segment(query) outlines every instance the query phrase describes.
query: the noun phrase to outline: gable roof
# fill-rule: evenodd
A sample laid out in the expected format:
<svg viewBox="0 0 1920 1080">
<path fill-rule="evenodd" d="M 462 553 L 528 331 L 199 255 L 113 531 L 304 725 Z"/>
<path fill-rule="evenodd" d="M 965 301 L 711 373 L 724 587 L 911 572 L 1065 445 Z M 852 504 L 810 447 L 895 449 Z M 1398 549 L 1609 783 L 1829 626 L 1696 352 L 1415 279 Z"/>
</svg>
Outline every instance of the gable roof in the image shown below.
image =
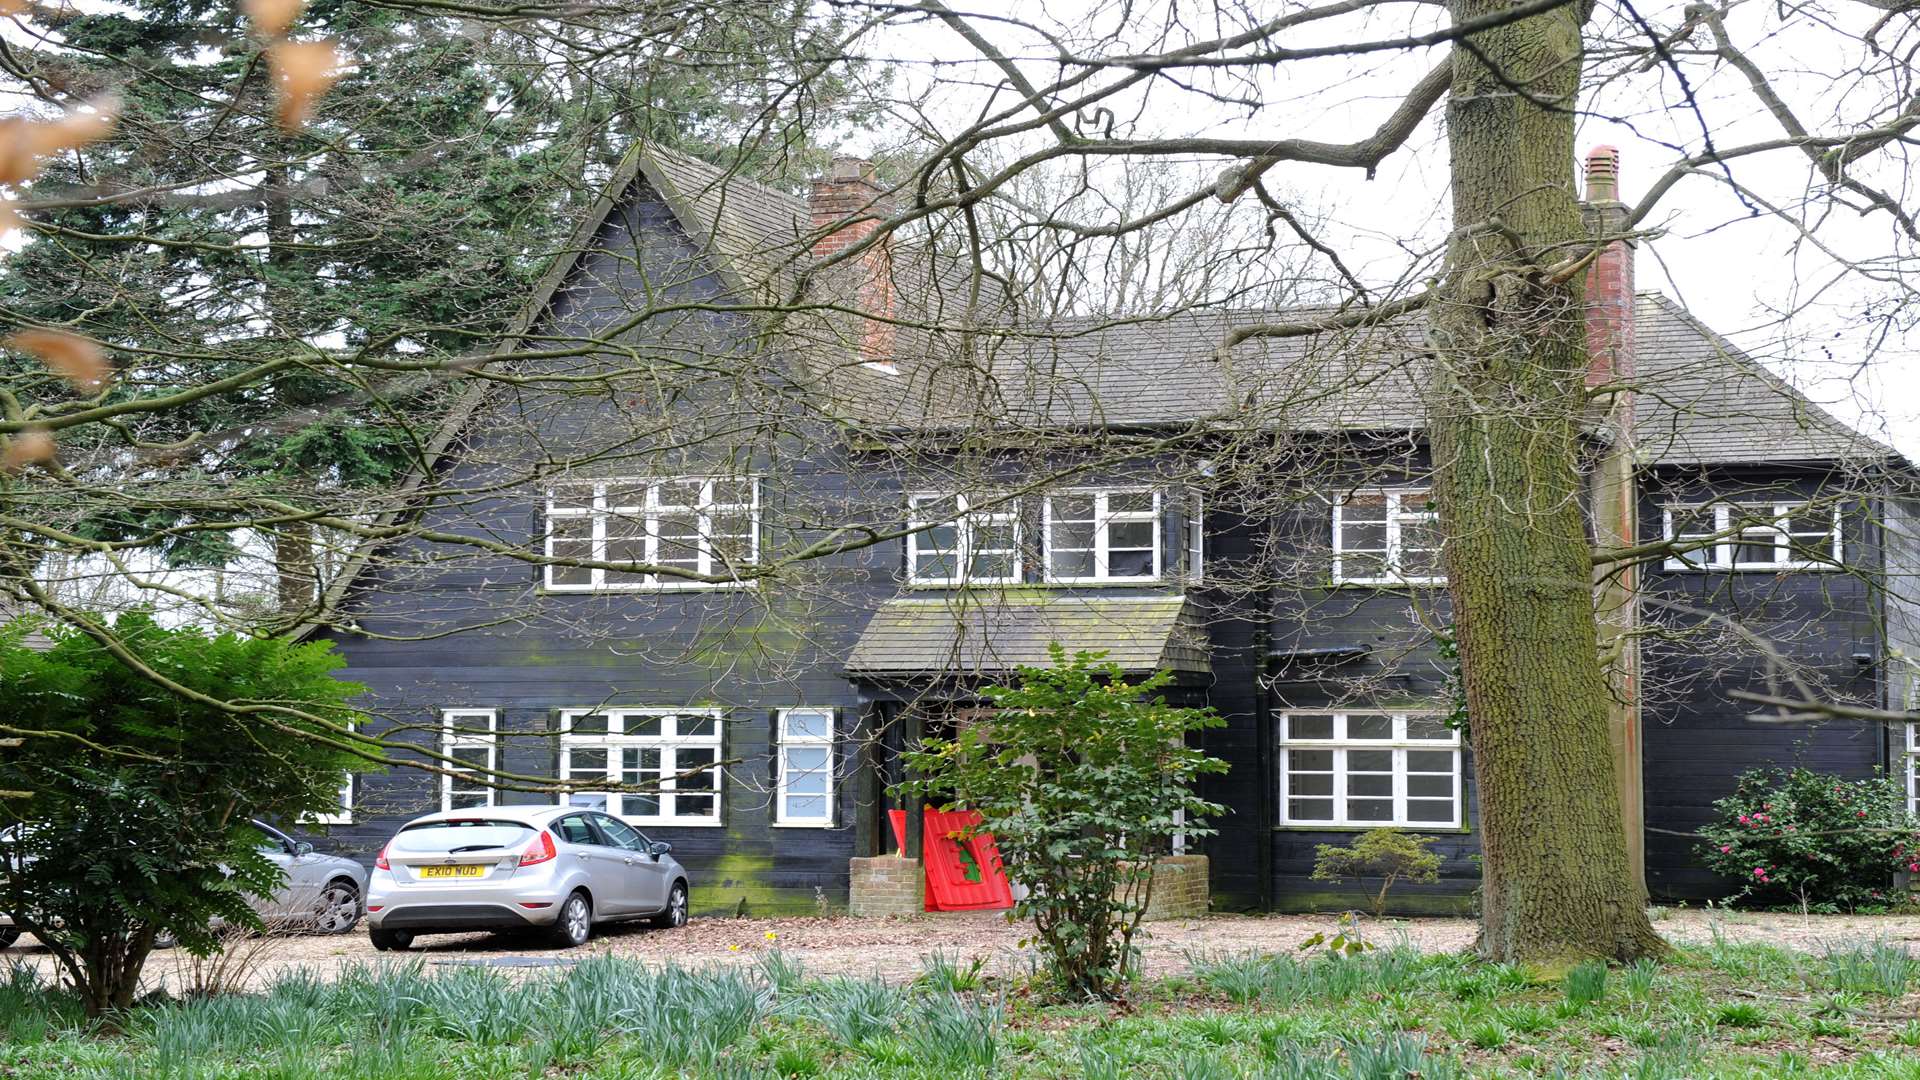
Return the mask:
<svg viewBox="0 0 1920 1080">
<path fill-rule="evenodd" d="M 1058 641 L 1070 656 L 1079 651 L 1098 652 L 1127 672 L 1172 671 L 1197 674 L 1211 673 L 1204 627 L 1183 596 L 1099 597 L 969 592 L 946 598 L 898 599 L 881 604 L 848 656 L 844 670 L 852 677 L 883 678 L 1009 672 L 1020 666 L 1051 667 L 1049 644 Z"/>
</svg>

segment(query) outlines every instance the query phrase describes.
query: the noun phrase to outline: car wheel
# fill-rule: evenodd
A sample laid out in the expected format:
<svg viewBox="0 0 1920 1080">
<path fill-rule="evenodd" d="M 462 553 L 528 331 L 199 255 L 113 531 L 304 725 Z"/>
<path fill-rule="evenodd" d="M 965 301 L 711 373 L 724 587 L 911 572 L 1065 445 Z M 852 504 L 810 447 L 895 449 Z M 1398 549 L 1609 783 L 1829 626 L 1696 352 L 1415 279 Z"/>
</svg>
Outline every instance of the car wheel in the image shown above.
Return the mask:
<svg viewBox="0 0 1920 1080">
<path fill-rule="evenodd" d="M 676 881 L 671 888 L 666 908 L 651 920 L 651 925 L 660 928 L 676 928 L 684 926 L 688 919 L 688 890 L 685 881 Z"/>
<path fill-rule="evenodd" d="M 335 879 L 327 884 L 320 892 L 314 914 L 314 927 L 321 934 L 341 934 L 351 931 L 360 919 L 360 900 L 359 889 L 352 881 L 345 879 Z"/>
<path fill-rule="evenodd" d="M 378 928 L 371 928 L 369 934 L 371 943 L 377 951 L 404 951 L 410 947 L 414 939 L 413 932 L 405 930 L 386 930 Z"/>
<path fill-rule="evenodd" d="M 11 925 L 0 926 L 0 949 L 11 947 L 18 939 L 21 933 L 18 927 Z"/>
<path fill-rule="evenodd" d="M 163 932 L 155 936 L 153 945 L 154 949 L 174 949 L 178 944 L 178 937 L 170 932 Z"/>
<path fill-rule="evenodd" d="M 564 902 L 550 933 L 550 938 L 554 944 L 562 948 L 571 948 L 585 944 L 591 936 L 591 904 L 585 892 L 576 891 Z"/>
</svg>

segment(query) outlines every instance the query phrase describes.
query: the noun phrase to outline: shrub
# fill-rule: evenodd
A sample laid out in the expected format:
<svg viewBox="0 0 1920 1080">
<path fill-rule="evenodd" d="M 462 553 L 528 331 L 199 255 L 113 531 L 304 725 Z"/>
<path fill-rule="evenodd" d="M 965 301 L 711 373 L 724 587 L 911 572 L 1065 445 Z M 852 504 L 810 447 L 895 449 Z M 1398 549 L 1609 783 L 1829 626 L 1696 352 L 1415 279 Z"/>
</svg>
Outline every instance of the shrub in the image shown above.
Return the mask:
<svg viewBox="0 0 1920 1080">
<path fill-rule="evenodd" d="M 1920 872 L 1920 824 L 1909 810 L 1903 785 L 1892 778 L 1848 779 L 1798 769 L 1760 769 L 1741 775 L 1734 794 L 1715 803 L 1720 820 L 1700 832 L 1704 840 L 1698 851 L 1708 867 L 1743 883 L 1731 900 L 1813 907 L 1850 908 L 1886 904 L 1891 875 L 1897 871 Z"/>
<path fill-rule="evenodd" d="M 1349 846 L 1323 844 L 1316 847 L 1317 857 L 1311 878 L 1337 883 L 1345 879 L 1379 879 L 1381 886 L 1370 902 L 1375 917 L 1383 915 L 1390 888 L 1399 880 L 1429 883 L 1437 881 L 1442 858 L 1426 849 L 1434 837 L 1407 833 L 1391 828 L 1378 828 L 1363 833 Z"/>
<path fill-rule="evenodd" d="M 1175 835 L 1208 836 L 1204 821 L 1224 809 L 1193 794 L 1189 786 L 1202 774 L 1225 771 L 1227 765 L 1187 745 L 1189 733 L 1224 723 L 1210 711 L 1170 706 L 1155 696 L 1172 678 L 1164 671 L 1136 684 L 1128 681 L 1121 668 L 1082 651 L 1069 659 L 1055 642 L 1051 668 L 1019 668 L 1018 685 L 984 690 L 997 709 L 989 718 L 962 728 L 955 738 L 926 740 L 904 758 L 919 778 L 897 789 L 976 810 L 983 816 L 979 831 L 994 835 L 1009 879 L 1027 888 L 1014 913 L 1033 922 L 1037 939 L 1055 976 L 1068 992 L 1106 999 L 1127 976 L 1133 957 L 1132 941 L 1151 898 L 1153 864 Z"/>
</svg>

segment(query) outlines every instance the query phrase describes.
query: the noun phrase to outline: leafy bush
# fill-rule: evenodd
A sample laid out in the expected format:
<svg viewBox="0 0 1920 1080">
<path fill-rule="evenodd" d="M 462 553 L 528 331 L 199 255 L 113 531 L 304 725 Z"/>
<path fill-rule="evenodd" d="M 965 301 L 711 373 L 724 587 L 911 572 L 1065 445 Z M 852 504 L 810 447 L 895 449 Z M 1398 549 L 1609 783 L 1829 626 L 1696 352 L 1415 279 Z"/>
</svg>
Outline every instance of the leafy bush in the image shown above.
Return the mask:
<svg viewBox="0 0 1920 1080">
<path fill-rule="evenodd" d="M 194 955 L 212 956 L 223 944 L 218 926 L 261 927 L 246 897 L 269 894 L 281 885 L 281 870 L 260 851 L 249 817 L 292 820 L 335 807 L 342 773 L 362 761 L 345 748 L 346 730 L 360 716 L 345 703 L 363 688 L 331 676 L 343 663 L 327 643 L 305 644 L 162 627 L 138 612 L 121 615 L 113 629 L 131 663 L 77 630 L 54 630 L 52 648 L 37 651 L 24 645 L 24 625 L 0 634 L 0 702 L 6 702 L 23 744 L 0 755 L 0 827 L 12 828 L 0 851 L 0 909 L 45 943 L 93 1017 L 130 1007 L 155 938 L 170 933 Z"/>
<path fill-rule="evenodd" d="M 1705 841 L 1698 850 L 1708 868 L 1743 882 L 1731 899 L 1814 908 L 1849 908 L 1886 904 L 1891 875 L 1897 871 L 1920 872 L 1920 822 L 1910 813 L 1903 784 L 1892 778 L 1848 779 L 1798 769 L 1758 769 L 1741 775 L 1734 794 L 1715 803 L 1720 820 L 1700 832 Z"/>
<path fill-rule="evenodd" d="M 1426 849 L 1434 837 L 1405 833 L 1395 828 L 1378 828 L 1363 833 L 1349 846 L 1322 844 L 1316 847 L 1317 857 L 1311 878 L 1337 883 L 1347 878 L 1380 880 L 1380 888 L 1370 902 L 1375 917 L 1383 915 L 1390 888 L 1399 880 L 1429 883 L 1437 881 L 1442 858 Z"/>
<path fill-rule="evenodd" d="M 1057 642 L 1051 646 L 1052 668 L 1019 668 L 1017 686 L 988 688 L 984 693 L 998 709 L 991 717 L 963 728 L 954 739 L 928 739 L 904 757 L 919 778 L 897 789 L 980 812 L 979 831 L 994 834 L 1008 877 L 1027 889 L 1014 914 L 1031 920 L 1052 971 L 1068 992 L 1106 998 L 1126 978 L 1133 956 L 1132 940 L 1151 897 L 1153 863 L 1176 834 L 1208 835 L 1204 822 L 1224 809 L 1193 794 L 1189 786 L 1202 774 L 1225 771 L 1227 765 L 1187 745 L 1189 733 L 1225 723 L 1209 710 L 1174 707 L 1155 696 L 1172 678 L 1164 671 L 1138 683 L 1129 682 L 1120 667 L 1083 651 L 1069 659 Z"/>
</svg>

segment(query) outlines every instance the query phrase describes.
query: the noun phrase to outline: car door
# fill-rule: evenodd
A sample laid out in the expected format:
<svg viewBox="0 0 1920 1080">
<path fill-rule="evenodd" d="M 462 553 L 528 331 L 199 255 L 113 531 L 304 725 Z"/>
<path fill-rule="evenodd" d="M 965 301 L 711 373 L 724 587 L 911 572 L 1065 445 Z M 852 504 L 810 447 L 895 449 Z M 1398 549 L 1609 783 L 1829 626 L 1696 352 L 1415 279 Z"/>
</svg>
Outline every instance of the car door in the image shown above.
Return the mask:
<svg viewBox="0 0 1920 1080">
<path fill-rule="evenodd" d="M 670 883 L 667 879 L 667 868 L 650 851 L 650 842 L 641 834 L 623 821 L 606 815 L 595 815 L 595 820 L 611 844 L 619 848 L 624 856 L 623 867 L 629 876 L 636 911 L 649 913 L 665 908 Z"/>
<path fill-rule="evenodd" d="M 557 837 L 569 846 L 571 856 L 588 876 L 588 885 L 593 897 L 596 914 L 602 916 L 617 916 L 633 912 L 632 901 L 627 898 L 628 888 L 622 863 L 622 852 L 611 847 L 590 821 L 587 813 L 574 813 L 556 819 L 550 828 Z"/>
<path fill-rule="evenodd" d="M 270 921 L 283 920 L 299 909 L 297 905 L 306 889 L 298 877 L 300 869 L 294 854 L 294 844 L 290 838 L 260 821 L 250 823 L 262 838 L 257 847 L 261 854 L 281 870 L 283 877 L 281 885 L 272 895 L 265 897 L 251 897 L 250 902 L 262 917 Z"/>
</svg>

